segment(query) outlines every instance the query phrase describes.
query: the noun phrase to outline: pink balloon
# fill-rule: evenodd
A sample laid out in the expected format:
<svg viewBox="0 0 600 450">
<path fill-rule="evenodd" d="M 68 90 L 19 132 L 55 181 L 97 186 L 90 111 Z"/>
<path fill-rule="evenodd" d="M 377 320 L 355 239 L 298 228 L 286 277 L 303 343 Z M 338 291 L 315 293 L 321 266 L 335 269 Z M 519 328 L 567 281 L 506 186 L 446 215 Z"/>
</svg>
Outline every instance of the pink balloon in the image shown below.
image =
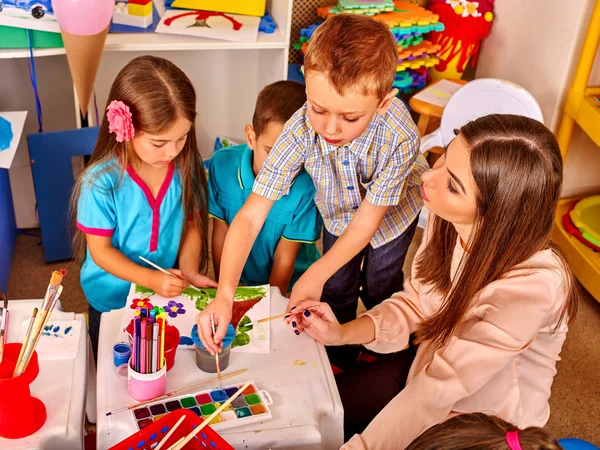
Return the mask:
<svg viewBox="0 0 600 450">
<path fill-rule="evenodd" d="M 115 0 L 52 0 L 52 4 L 55 15 L 61 29 L 71 34 L 87 36 L 97 34 L 107 28 L 111 21 L 115 4 Z"/>
</svg>

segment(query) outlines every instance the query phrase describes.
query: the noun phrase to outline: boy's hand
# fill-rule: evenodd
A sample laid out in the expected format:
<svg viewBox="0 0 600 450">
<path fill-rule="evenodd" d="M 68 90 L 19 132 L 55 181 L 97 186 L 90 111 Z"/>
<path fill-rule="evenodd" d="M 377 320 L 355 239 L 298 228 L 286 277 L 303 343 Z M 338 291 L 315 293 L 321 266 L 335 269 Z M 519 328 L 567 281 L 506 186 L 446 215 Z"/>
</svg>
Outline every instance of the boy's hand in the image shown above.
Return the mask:
<svg viewBox="0 0 600 450">
<path fill-rule="evenodd" d="M 188 283 L 200 288 L 218 288 L 218 283 L 208 277 L 197 272 L 191 272 L 184 275 Z"/>
<path fill-rule="evenodd" d="M 170 276 L 159 271 L 154 271 L 150 280 L 149 287 L 156 293 L 164 297 L 169 298 L 175 297 L 181 295 L 182 291 L 186 288 L 187 284 L 181 271 L 177 269 L 167 269 L 176 276 Z"/>
<path fill-rule="evenodd" d="M 206 350 L 213 355 L 218 352 L 220 353 L 222 349 L 222 339 L 226 336 L 227 329 L 232 317 L 232 304 L 225 299 L 217 297 L 201 312 L 198 315 L 196 319 L 199 337 Z M 211 314 L 213 315 L 216 331 L 213 337 L 211 319 Z"/>
<path fill-rule="evenodd" d="M 321 297 L 324 284 L 326 280 L 323 280 L 320 276 L 313 275 L 312 266 L 296 281 L 292 290 L 288 304 L 288 310 L 302 301 L 311 299 L 312 300 L 319 300 Z"/>
</svg>

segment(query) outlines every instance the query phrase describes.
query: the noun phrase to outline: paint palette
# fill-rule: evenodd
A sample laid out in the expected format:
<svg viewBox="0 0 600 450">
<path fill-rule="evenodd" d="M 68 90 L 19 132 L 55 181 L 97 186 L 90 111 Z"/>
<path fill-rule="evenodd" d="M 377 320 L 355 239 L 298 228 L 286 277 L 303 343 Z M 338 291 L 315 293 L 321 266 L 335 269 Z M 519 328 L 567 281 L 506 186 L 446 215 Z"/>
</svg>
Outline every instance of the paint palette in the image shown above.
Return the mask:
<svg viewBox="0 0 600 450">
<path fill-rule="evenodd" d="M 140 431 L 168 413 L 181 409 L 188 409 L 201 418 L 208 417 L 223 403 L 236 393 L 245 383 L 237 385 L 224 386 L 223 391 L 218 389 L 199 391 L 195 393 L 169 398 L 142 406 L 131 411 Z M 270 395 L 266 390 L 259 391 L 252 381 L 249 386 L 223 411 L 210 422 L 210 426 L 216 431 L 263 421 L 273 418 L 268 407 L 273 402 Z"/>
</svg>

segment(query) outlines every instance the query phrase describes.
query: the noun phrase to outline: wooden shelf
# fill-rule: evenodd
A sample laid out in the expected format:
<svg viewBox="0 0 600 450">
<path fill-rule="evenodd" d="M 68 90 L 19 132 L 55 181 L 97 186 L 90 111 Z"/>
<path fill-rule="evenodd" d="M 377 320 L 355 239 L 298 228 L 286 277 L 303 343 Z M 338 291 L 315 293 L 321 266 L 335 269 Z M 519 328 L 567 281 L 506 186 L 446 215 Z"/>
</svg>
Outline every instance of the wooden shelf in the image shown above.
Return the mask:
<svg viewBox="0 0 600 450">
<path fill-rule="evenodd" d="M 600 95 L 600 88 L 591 88 L 586 90 L 583 96 L 579 93 L 572 91 L 570 94 L 565 107 L 565 113 L 575 120 L 575 121 L 594 142 L 596 145 L 600 146 L 600 102 L 594 97 Z"/>
<path fill-rule="evenodd" d="M 194 37 L 153 33 L 110 33 L 107 37 L 104 52 L 134 51 L 139 52 L 202 50 L 247 50 L 270 49 L 286 49 L 289 44 L 279 28 L 273 33 L 269 34 L 260 32 L 257 41 L 252 43 L 236 42 Z M 0 49 L 0 59 L 15 58 L 29 58 L 29 49 Z M 43 49 L 34 49 L 34 57 L 60 55 L 65 54 L 65 48 L 47 48 Z"/>
<path fill-rule="evenodd" d="M 575 275 L 589 293 L 596 299 L 600 299 L 600 285 L 597 279 L 600 268 L 600 253 L 595 251 L 581 242 L 576 238 L 568 233 L 563 226 L 562 219 L 563 215 L 567 213 L 572 205 L 578 201 L 578 199 L 566 199 L 560 200 L 555 215 L 555 220 L 552 238 L 555 243 L 560 246 L 567 256 L 569 264 Z"/>
</svg>

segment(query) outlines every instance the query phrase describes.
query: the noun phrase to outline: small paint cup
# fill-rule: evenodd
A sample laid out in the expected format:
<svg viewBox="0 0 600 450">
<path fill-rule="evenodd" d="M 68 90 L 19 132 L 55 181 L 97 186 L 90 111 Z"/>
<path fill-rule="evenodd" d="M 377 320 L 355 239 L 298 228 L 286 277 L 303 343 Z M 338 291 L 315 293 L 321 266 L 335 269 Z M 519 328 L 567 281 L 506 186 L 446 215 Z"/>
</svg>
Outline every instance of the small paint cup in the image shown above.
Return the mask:
<svg viewBox="0 0 600 450">
<path fill-rule="evenodd" d="M 128 392 L 132 399 L 139 402 L 149 400 L 162 395 L 166 393 L 166 375 L 167 369 L 166 364 L 157 372 L 148 374 L 144 374 L 137 372 L 131 367 L 131 362 L 127 366 Z"/>
<path fill-rule="evenodd" d="M 216 358 L 207 351 L 198 337 L 197 329 L 197 325 L 193 326 L 191 334 L 192 338 L 195 344 L 196 362 L 198 368 L 203 371 L 209 373 L 217 373 Z M 222 351 L 219 355 L 219 363 L 221 372 L 228 367 L 230 361 L 231 345 L 235 336 L 235 331 L 232 325 L 230 324 L 227 330 L 226 336 L 224 337 Z"/>
<path fill-rule="evenodd" d="M 131 356 L 131 347 L 129 344 L 122 342 L 115 344 L 113 351 L 113 361 L 116 368 L 128 362 Z"/>
</svg>

